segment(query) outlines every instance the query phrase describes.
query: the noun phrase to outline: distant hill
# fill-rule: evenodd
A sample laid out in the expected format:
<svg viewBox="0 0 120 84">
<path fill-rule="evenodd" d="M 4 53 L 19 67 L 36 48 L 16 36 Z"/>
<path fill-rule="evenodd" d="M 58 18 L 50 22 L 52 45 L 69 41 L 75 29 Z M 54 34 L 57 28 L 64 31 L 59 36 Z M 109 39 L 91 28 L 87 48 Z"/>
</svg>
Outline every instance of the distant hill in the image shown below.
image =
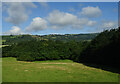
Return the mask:
<svg viewBox="0 0 120 84">
<path fill-rule="evenodd" d="M 36 39 L 34 38 L 30 35 L 4 35 L 6 36 L 2 36 L 2 44 L 5 45 L 9 45 L 17 43 L 24 41 L 28 41 Z"/>
<path fill-rule="evenodd" d="M 91 34 L 72 34 L 58 35 L 55 34 L 54 36 L 54 34 L 50 35 L 39 36 L 44 39 L 55 40 L 68 41 L 73 40 L 78 41 L 87 40 L 91 40 L 97 36 L 98 34 L 99 33 L 95 33 Z"/>
<path fill-rule="evenodd" d="M 8 45 L 13 44 L 24 41 L 37 40 L 54 40 L 54 41 L 58 40 L 66 42 L 71 40 L 80 41 L 85 41 L 85 40 L 89 41 L 96 37 L 98 34 L 99 33 L 92 33 L 90 34 L 70 34 L 60 35 L 56 34 L 44 35 L 6 35 L 2 36 L 2 41 L 3 45 Z"/>
</svg>

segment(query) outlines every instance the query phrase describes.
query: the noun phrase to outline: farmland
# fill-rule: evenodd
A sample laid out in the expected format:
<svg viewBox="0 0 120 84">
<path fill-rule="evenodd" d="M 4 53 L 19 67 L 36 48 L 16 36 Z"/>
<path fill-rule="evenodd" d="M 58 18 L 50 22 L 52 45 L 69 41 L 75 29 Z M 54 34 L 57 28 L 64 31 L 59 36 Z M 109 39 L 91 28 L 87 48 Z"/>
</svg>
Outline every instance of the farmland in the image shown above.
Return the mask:
<svg viewBox="0 0 120 84">
<path fill-rule="evenodd" d="M 71 39 L 70 42 L 68 39 L 67 41 L 59 40 L 44 39 L 42 40 L 38 39 L 39 37 L 40 36 L 35 37 L 28 35 L 30 36 L 15 37 L 14 42 L 11 38 L 3 39 L 6 40 L 4 44 L 5 46 L 2 47 L 2 57 L 3 55 L 2 62 L 2 78 L 3 82 L 118 82 L 118 76 L 120 72 L 119 64 L 120 64 L 119 58 L 120 42 L 120 28 L 117 29 L 113 29 L 109 31 L 107 30 L 102 32 L 93 39 L 89 40 L 91 41 L 85 40 L 79 41 Z M 19 40 L 22 39 L 22 41 Z"/>
</svg>

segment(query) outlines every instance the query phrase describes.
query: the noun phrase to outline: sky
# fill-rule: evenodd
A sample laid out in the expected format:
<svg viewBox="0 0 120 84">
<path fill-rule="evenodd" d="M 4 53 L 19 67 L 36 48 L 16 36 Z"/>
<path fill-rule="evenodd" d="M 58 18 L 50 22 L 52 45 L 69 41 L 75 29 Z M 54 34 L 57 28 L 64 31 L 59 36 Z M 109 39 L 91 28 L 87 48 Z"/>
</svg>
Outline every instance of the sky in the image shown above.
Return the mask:
<svg viewBox="0 0 120 84">
<path fill-rule="evenodd" d="M 13 35 L 22 34 L 30 34 L 37 35 L 56 34 L 73 34 L 88 33 L 92 33 L 101 32 L 104 30 L 108 29 L 117 28 L 118 22 L 118 3 L 116 2 L 2 2 L 2 33 L 5 34 L 15 34 Z"/>
</svg>

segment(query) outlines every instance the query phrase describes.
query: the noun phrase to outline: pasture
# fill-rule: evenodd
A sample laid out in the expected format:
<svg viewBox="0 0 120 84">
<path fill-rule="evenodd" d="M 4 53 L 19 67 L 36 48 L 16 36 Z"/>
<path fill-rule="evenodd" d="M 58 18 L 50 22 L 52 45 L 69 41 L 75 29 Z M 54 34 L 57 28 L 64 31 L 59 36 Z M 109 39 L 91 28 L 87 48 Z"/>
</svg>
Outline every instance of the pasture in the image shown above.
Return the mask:
<svg viewBox="0 0 120 84">
<path fill-rule="evenodd" d="M 70 60 L 64 60 L 46 61 L 37 61 L 33 62 L 17 61 L 16 58 L 8 57 L 4 58 L 2 58 L 2 81 L 5 82 L 117 82 L 118 80 L 118 75 L 117 73 L 113 73 L 108 71 L 105 71 L 103 70 L 90 67 L 84 65 L 79 63 L 76 63 Z"/>
</svg>

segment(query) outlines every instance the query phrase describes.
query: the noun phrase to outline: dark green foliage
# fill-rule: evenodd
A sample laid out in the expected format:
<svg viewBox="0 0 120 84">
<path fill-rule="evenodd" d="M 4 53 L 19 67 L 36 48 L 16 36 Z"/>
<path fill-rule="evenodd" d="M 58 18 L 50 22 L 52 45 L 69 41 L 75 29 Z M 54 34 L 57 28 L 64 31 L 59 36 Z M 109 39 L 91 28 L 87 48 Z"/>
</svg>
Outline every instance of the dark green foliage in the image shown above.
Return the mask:
<svg viewBox="0 0 120 84">
<path fill-rule="evenodd" d="M 25 53 L 19 53 L 19 55 L 17 55 L 17 60 L 22 61 L 34 61 L 35 59 L 32 53 L 28 52 L 23 52 Z"/>
<path fill-rule="evenodd" d="M 9 46 L 3 47 L 3 57 L 17 57 L 17 60 L 26 61 L 33 61 L 38 60 L 36 61 L 47 60 L 55 60 L 66 59 L 70 59 L 76 61 L 77 57 L 78 57 L 85 46 L 87 46 L 88 42 L 86 41 L 77 42 L 75 41 L 65 42 L 57 40 L 56 41 L 50 40 L 46 41 L 48 40 L 40 40 L 42 41 L 37 40 L 34 40 L 30 41 L 26 41 L 16 44 Z"/>
<path fill-rule="evenodd" d="M 120 62 L 119 60 L 120 58 L 119 52 L 120 48 L 120 28 L 118 29 L 113 29 L 109 31 L 107 30 L 101 33 L 95 38 L 91 41 L 90 45 L 83 51 L 79 57 L 79 60 L 77 61 L 81 62 L 92 63 L 106 65 L 115 66 L 119 66 Z"/>
<path fill-rule="evenodd" d="M 2 40 L 4 40 L 6 41 L 1 43 L 4 45 L 9 45 L 16 44 L 20 42 L 27 41 L 34 40 L 36 39 L 31 36 L 33 35 L 5 35 L 7 36 L 2 36 Z"/>
<path fill-rule="evenodd" d="M 12 50 L 13 46 L 9 46 L 2 48 L 2 57 L 16 57 L 16 54 L 15 56 L 16 50 L 14 53 Z"/>
</svg>

